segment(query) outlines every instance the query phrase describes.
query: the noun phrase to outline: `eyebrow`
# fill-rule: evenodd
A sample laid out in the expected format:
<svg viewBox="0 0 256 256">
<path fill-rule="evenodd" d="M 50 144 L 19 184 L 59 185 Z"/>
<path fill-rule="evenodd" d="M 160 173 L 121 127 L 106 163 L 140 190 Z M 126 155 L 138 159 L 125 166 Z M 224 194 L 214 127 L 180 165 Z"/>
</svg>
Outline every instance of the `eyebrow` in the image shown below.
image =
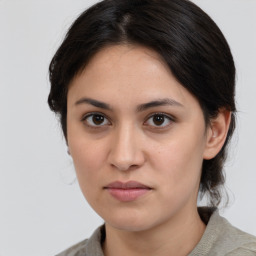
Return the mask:
<svg viewBox="0 0 256 256">
<path fill-rule="evenodd" d="M 155 100 L 144 104 L 142 104 L 137 107 L 137 111 L 139 112 L 144 111 L 150 108 L 161 106 L 169 106 L 167 105 L 171 106 L 184 107 L 182 104 L 172 99 L 168 98 L 164 98 L 164 99 Z"/>
<path fill-rule="evenodd" d="M 161 106 L 170 106 L 185 107 L 180 103 L 178 102 L 173 99 L 167 98 L 163 98 L 165 99 L 161 99 L 148 102 L 137 106 L 137 112 L 141 112 L 146 110 L 150 108 Z M 102 109 L 111 110 L 111 108 L 109 104 L 93 99 L 89 98 L 82 98 L 75 102 L 75 105 L 85 104 L 89 104 Z"/>
<path fill-rule="evenodd" d="M 109 104 L 102 102 L 89 98 L 83 98 L 79 100 L 74 104 L 76 105 L 85 104 L 89 104 L 94 106 L 100 108 L 108 110 L 111 110 L 111 108 Z"/>
</svg>

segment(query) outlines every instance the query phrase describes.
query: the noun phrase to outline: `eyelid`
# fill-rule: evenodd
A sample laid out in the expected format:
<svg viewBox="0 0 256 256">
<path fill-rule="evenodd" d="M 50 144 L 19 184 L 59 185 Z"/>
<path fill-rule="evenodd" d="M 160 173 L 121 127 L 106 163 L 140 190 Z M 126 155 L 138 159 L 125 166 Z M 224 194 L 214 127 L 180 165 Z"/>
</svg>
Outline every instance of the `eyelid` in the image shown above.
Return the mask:
<svg viewBox="0 0 256 256">
<path fill-rule="evenodd" d="M 93 115 L 101 115 L 107 118 L 108 119 L 110 119 L 107 115 L 99 111 L 92 111 L 90 112 L 89 112 L 85 114 L 82 115 L 81 121 L 87 117 Z"/>
<path fill-rule="evenodd" d="M 168 118 L 173 121 L 177 120 L 176 119 L 174 116 L 165 112 L 152 112 L 154 113 L 149 113 L 151 114 L 147 115 L 146 120 L 147 120 L 151 117 L 155 116 L 156 115 L 162 115 Z"/>
<path fill-rule="evenodd" d="M 87 118 L 88 118 L 94 115 L 100 115 L 104 117 L 104 118 L 108 120 L 109 124 L 107 124 L 107 125 L 111 125 L 112 123 L 110 118 L 106 115 L 104 113 L 95 111 L 96 112 L 90 112 L 83 115 L 81 119 L 81 122 L 85 122 Z M 106 126 L 106 125 L 91 125 L 87 123 L 85 125 L 89 126 L 87 127 L 96 128 L 100 128 Z"/>
<path fill-rule="evenodd" d="M 145 123 L 148 122 L 149 119 L 155 116 L 160 115 L 164 116 L 164 117 L 169 119 L 171 123 L 175 122 L 176 120 L 176 118 L 171 115 L 164 112 L 155 112 L 150 114 L 146 117 L 146 121 L 144 123 L 145 125 L 155 127 L 153 128 L 159 129 L 163 129 L 169 126 L 170 124 L 164 126 L 160 126 L 154 125 L 156 126 L 148 125 Z"/>
</svg>

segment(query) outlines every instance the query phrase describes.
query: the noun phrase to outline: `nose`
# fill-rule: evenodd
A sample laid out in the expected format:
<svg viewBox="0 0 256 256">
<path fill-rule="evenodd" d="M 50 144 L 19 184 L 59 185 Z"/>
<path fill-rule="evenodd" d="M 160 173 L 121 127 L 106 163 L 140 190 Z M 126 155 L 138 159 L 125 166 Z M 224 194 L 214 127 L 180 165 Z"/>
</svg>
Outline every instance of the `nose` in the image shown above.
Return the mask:
<svg viewBox="0 0 256 256">
<path fill-rule="evenodd" d="M 139 132 L 131 125 L 124 125 L 117 130 L 117 131 L 113 133 L 111 144 L 111 149 L 109 155 L 109 161 L 111 166 L 121 171 L 126 171 L 138 168 L 144 164 L 145 158 L 140 142 L 141 141 Z"/>
</svg>

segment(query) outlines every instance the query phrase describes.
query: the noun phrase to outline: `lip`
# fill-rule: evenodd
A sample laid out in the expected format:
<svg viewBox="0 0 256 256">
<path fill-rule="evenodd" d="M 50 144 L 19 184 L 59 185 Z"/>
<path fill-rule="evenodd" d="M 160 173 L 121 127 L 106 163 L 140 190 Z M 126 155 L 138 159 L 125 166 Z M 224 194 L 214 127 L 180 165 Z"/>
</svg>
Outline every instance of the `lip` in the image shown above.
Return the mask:
<svg viewBox="0 0 256 256">
<path fill-rule="evenodd" d="M 149 192 L 150 190 L 151 192 L 152 188 L 148 186 L 143 184 L 136 181 L 129 181 L 124 183 L 119 181 L 114 181 L 116 182 L 113 182 L 104 187 L 104 189 L 108 191 L 112 197 L 113 196 L 116 199 L 123 202 L 128 202 L 133 201 Z"/>
</svg>

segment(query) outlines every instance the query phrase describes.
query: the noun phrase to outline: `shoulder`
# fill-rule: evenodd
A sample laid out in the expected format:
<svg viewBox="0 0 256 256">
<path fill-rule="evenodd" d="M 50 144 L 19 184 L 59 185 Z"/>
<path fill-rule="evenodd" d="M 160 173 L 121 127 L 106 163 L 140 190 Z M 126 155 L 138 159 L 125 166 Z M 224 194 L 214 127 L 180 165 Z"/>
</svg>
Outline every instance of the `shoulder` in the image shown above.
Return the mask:
<svg viewBox="0 0 256 256">
<path fill-rule="evenodd" d="M 62 252 L 56 255 L 57 256 L 82 256 L 86 255 L 85 253 L 87 242 L 88 244 L 88 239 L 86 239 L 76 244 Z"/>
<path fill-rule="evenodd" d="M 191 255 L 195 255 L 220 256 L 226 255 L 227 256 L 256 256 L 256 237 L 246 233 L 237 228 L 233 226 L 224 218 L 220 216 L 218 210 L 215 210 L 211 215 L 204 234 L 199 243 L 193 251 Z"/>
<path fill-rule="evenodd" d="M 221 249 L 221 250 L 226 253 L 223 255 L 234 256 L 242 255 L 245 256 L 256 256 L 256 237 L 245 232 L 235 227 L 229 223 L 226 219 L 222 217 L 216 212 L 213 217 L 213 222 L 212 224 L 217 226 L 216 235 L 216 241 L 214 245 L 213 246 L 212 251 L 217 253 L 217 251 Z"/>
<path fill-rule="evenodd" d="M 252 244 L 247 244 L 243 245 L 243 247 L 236 248 L 236 249 L 226 254 L 226 256 L 242 256 L 240 255 L 247 256 L 256 256 L 256 243 Z"/>
<path fill-rule="evenodd" d="M 216 251 L 216 252 L 221 248 L 225 254 L 223 255 L 232 256 L 256 256 L 256 237 L 244 232 L 237 228 L 231 225 L 227 220 L 223 218 L 225 224 L 221 230 L 222 230 L 221 234 L 219 234 L 218 238 L 216 241 L 216 243 L 213 248 L 213 252 Z"/>
<path fill-rule="evenodd" d="M 56 255 L 57 256 L 103 256 L 103 255 L 101 244 L 103 239 L 104 241 L 105 233 L 105 229 L 104 225 L 96 229 L 92 235 L 89 239 L 86 239 L 76 244 L 64 251 Z"/>
</svg>

